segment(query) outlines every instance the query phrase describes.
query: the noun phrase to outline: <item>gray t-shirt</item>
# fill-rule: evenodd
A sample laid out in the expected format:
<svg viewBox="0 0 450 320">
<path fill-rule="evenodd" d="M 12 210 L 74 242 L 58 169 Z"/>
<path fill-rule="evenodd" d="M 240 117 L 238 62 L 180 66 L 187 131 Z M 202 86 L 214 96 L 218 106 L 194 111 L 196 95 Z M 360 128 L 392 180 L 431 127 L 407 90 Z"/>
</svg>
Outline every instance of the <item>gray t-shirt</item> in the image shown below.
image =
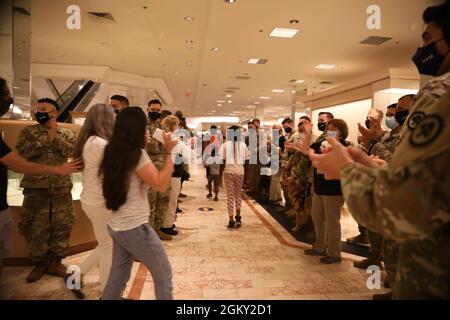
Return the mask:
<svg viewBox="0 0 450 320">
<path fill-rule="evenodd" d="M 108 223 L 110 228 L 115 231 L 127 231 L 138 227 L 141 225 L 149 222 L 149 211 L 148 194 L 149 186 L 140 179 L 136 171 L 138 171 L 148 164 L 152 163 L 147 153 L 142 149 L 141 157 L 134 172 L 130 175 L 130 184 L 126 202 L 115 212 L 111 212 Z"/>
</svg>

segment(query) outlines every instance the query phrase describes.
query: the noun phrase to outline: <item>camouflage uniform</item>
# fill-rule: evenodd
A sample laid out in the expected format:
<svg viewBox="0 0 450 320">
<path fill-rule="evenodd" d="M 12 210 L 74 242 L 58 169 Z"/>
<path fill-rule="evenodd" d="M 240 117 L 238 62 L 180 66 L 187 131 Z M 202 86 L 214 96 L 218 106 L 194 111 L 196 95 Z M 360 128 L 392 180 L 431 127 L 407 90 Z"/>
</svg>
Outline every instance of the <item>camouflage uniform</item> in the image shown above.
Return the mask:
<svg viewBox="0 0 450 320">
<path fill-rule="evenodd" d="M 65 257 L 68 246 L 72 226 L 75 220 L 71 191 L 72 187 L 72 181 L 70 176 L 50 175 L 31 176 L 26 174 L 20 184 L 23 189 L 24 198 L 23 207 L 19 228 L 28 243 L 31 259 L 35 262 L 46 261 L 56 257 Z M 51 143 L 48 138 L 48 128 L 40 124 L 25 127 L 19 134 L 17 144 L 17 150 L 20 155 L 29 161 L 40 164 L 51 165 L 62 165 L 73 155 L 75 140 L 75 136 L 70 130 L 58 127 L 57 134 Z"/>
<path fill-rule="evenodd" d="M 149 221 L 150 225 L 156 230 L 159 230 L 162 226 L 166 214 L 168 210 L 169 200 L 171 187 L 170 189 L 170 185 L 167 190 L 163 192 L 156 191 L 154 188 L 149 187 L 148 197 L 149 207 L 150 205 Z M 163 167 L 167 156 L 164 144 L 152 138 L 147 146 L 147 153 L 155 166 L 159 171 Z M 150 135 L 152 136 L 157 128 L 167 131 L 162 128 L 158 122 L 156 122 L 149 125 Z"/>
<path fill-rule="evenodd" d="M 394 285 L 391 284 L 394 299 L 450 299 L 450 171 L 447 166 L 450 160 L 450 72 L 443 76 L 435 79 L 424 86 L 414 99 L 412 108 L 403 128 L 399 144 L 388 166 L 377 169 L 369 168 L 357 163 L 346 165 L 341 172 L 341 182 L 345 199 L 351 212 L 359 223 L 396 241 L 400 244 L 399 264 Z"/>
<path fill-rule="evenodd" d="M 375 233 L 369 230 L 368 233 L 371 246 L 371 254 L 373 250 L 380 256 L 382 256 L 388 277 L 390 283 L 395 283 L 395 278 L 397 270 L 399 251 L 399 247 L 396 241 L 382 236 L 381 234 Z M 387 162 L 390 162 L 393 154 L 400 140 L 401 132 L 401 128 L 399 125 L 398 127 L 384 134 L 380 141 L 372 145 L 369 150 L 369 154 L 377 156 Z"/>
<path fill-rule="evenodd" d="M 288 164 L 290 159 L 293 154 L 293 153 L 285 149 L 282 155 L 281 160 L 282 177 L 281 178 L 281 185 L 285 201 L 285 208 L 290 208 L 292 207 L 290 198 L 289 197 L 289 182 L 288 178 L 289 178 L 291 174 L 290 167 L 288 167 Z M 287 135 L 286 138 L 286 143 L 291 143 L 293 142 L 295 137 L 298 137 L 297 133 L 293 131 Z"/>
<path fill-rule="evenodd" d="M 386 162 L 390 161 L 394 152 L 395 148 L 398 144 L 400 137 L 401 126 L 397 128 L 388 132 L 383 135 L 379 141 L 372 141 L 370 146 L 368 152 L 371 155 L 377 156 L 381 159 L 385 160 Z M 383 236 L 380 234 L 370 230 L 368 230 L 368 235 L 370 244 L 369 259 L 380 261 L 382 260 L 383 242 Z M 393 275 L 392 272 L 388 272 L 389 278 Z M 385 260 L 385 265 L 387 269 L 387 267 Z"/>
</svg>

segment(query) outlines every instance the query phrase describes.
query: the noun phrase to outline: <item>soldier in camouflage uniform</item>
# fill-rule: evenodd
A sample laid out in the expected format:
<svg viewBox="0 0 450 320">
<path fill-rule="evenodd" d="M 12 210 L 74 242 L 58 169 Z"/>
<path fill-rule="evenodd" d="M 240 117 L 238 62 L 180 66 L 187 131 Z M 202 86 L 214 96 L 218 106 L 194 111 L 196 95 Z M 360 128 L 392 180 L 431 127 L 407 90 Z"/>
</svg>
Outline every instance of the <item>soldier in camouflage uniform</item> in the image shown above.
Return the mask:
<svg viewBox="0 0 450 320">
<path fill-rule="evenodd" d="M 400 243 L 399 261 L 395 281 L 391 286 L 394 299 L 450 299 L 450 171 L 448 165 L 450 158 L 450 61 L 450 7 L 443 5 L 428 8 L 423 15 L 426 25 L 423 48 L 434 49 L 435 55 L 419 50 L 413 59 L 421 73 L 430 75 L 443 74 L 425 85 L 414 98 L 412 109 L 404 125 L 399 143 L 389 165 L 377 168 L 376 162 L 341 147 L 333 141 L 333 151 L 323 155 L 310 154 L 313 164 L 330 178 L 340 176 L 344 195 L 350 210 L 358 222 L 375 231 Z M 444 34 L 445 43 L 441 42 Z"/>
<path fill-rule="evenodd" d="M 282 170 L 281 185 L 285 201 L 284 207 L 279 211 L 282 213 L 286 213 L 292 208 L 290 199 L 289 198 L 289 189 L 288 185 L 289 185 L 288 179 L 290 175 L 290 167 L 287 167 L 290 158 L 293 154 L 292 150 L 290 151 L 285 147 L 284 151 L 281 158 L 281 166 L 280 170 Z M 291 118 L 285 118 L 282 123 L 283 128 L 286 134 L 285 137 L 288 144 L 293 142 L 293 138 L 295 134 L 294 127 L 293 129 L 294 124 Z"/>
<path fill-rule="evenodd" d="M 164 130 L 161 126 L 159 121 L 162 111 L 162 103 L 158 100 L 151 100 L 148 105 L 149 125 L 150 135 L 152 138 L 147 146 L 147 152 L 150 158 L 157 169 L 160 170 L 164 165 L 167 154 L 163 143 L 154 138 L 153 137 L 157 130 Z M 165 192 L 160 192 L 150 187 L 148 194 L 148 199 L 150 207 L 149 222 L 159 236 L 161 240 L 172 240 L 171 236 L 161 231 L 162 226 L 168 209 L 170 194 L 170 186 Z"/>
<path fill-rule="evenodd" d="M 19 228 L 28 243 L 31 259 L 36 265 L 27 278 L 28 283 L 39 280 L 45 272 L 52 275 L 66 277 L 66 269 L 61 263 L 61 259 L 65 257 L 71 231 L 75 218 L 71 193 L 72 183 L 70 176 L 48 175 L 35 176 L 25 175 L 21 182 L 24 196 L 23 207 Z M 75 136 L 71 131 L 57 126 L 58 104 L 53 100 L 46 98 L 38 100 L 36 118 L 39 124 L 26 127 L 19 133 L 17 144 L 17 151 L 24 158 L 31 162 L 46 165 L 60 165 L 66 163 L 74 152 Z"/>
</svg>

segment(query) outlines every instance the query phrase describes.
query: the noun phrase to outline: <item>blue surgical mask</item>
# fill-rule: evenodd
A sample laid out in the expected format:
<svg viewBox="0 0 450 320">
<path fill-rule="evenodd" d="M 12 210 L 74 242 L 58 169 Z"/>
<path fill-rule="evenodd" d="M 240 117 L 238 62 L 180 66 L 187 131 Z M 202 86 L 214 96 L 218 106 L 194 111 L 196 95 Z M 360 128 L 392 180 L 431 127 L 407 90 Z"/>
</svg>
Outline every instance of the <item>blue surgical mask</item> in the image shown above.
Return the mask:
<svg viewBox="0 0 450 320">
<path fill-rule="evenodd" d="M 396 128 L 398 126 L 398 122 L 396 121 L 395 117 L 387 117 L 385 121 L 387 127 L 392 130 Z"/>
</svg>

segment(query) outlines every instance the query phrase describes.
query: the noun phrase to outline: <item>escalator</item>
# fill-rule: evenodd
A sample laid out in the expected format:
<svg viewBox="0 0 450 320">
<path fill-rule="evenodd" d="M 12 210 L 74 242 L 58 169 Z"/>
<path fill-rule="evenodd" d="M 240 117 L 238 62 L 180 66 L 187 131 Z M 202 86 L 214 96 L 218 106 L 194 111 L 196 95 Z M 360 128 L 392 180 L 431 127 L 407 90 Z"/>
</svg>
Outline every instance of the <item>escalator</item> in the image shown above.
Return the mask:
<svg viewBox="0 0 450 320">
<path fill-rule="evenodd" d="M 84 111 L 89 104 L 95 96 L 101 84 L 88 80 L 75 80 L 56 101 L 60 108 L 59 114 L 57 120 L 59 122 L 71 122 L 71 118 L 70 113 L 74 111 Z M 47 82 L 51 88 L 51 80 L 47 81 Z"/>
</svg>

